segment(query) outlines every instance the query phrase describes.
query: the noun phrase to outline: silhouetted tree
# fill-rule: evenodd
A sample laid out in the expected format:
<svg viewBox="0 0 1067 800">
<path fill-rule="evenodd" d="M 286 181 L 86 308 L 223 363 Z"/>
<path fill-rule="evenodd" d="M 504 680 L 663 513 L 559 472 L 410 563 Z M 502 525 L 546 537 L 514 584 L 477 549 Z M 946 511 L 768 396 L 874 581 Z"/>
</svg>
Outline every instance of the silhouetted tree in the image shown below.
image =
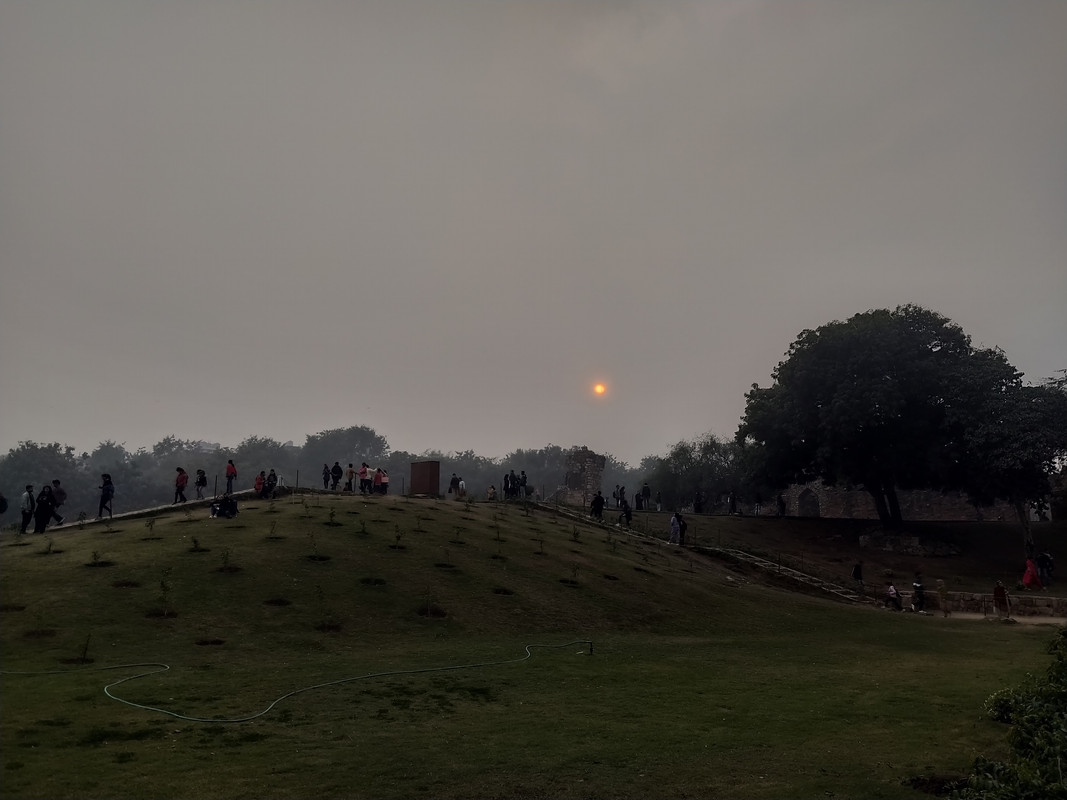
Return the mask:
<svg viewBox="0 0 1067 800">
<path fill-rule="evenodd" d="M 386 438 L 378 434 L 371 428 L 363 426 L 326 430 L 307 436 L 299 458 L 302 473 L 306 470 L 310 473 L 321 467 L 322 463 L 332 464 L 339 460 L 344 467 L 350 462 L 357 466 L 365 460 L 369 465 L 376 466 L 388 455 L 389 449 Z"/>
<path fill-rule="evenodd" d="M 1013 478 L 1031 486 L 1022 493 L 1040 491 L 1033 468 L 1020 466 L 1019 457 L 1047 464 L 1047 459 L 1032 450 L 1033 438 L 1049 428 L 1054 402 L 1035 402 L 1036 396 L 1021 386 L 1020 375 L 999 350 L 975 349 L 962 329 L 943 316 L 911 304 L 892 311 L 875 310 L 802 332 L 774 371 L 771 388 L 752 387 L 737 438 L 755 453 L 760 471 L 777 485 L 820 479 L 829 484 L 844 483 L 863 487 L 872 495 L 881 520 L 890 527 L 902 521 L 896 489 L 962 489 L 979 498 L 990 496 L 993 485 L 1008 475 L 997 464 L 1006 457 L 1019 467 Z M 1010 414 L 1019 427 L 1001 434 L 981 433 L 987 417 L 994 412 L 997 419 Z"/>
</svg>

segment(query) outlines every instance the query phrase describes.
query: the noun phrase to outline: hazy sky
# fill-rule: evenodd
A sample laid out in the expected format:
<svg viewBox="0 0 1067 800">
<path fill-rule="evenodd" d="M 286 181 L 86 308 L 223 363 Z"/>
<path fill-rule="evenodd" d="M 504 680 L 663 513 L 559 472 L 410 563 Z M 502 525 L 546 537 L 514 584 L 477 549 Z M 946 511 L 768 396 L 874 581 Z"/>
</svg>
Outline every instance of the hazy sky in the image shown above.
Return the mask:
<svg viewBox="0 0 1067 800">
<path fill-rule="evenodd" d="M 64 442 L 88 450 L 107 438 L 136 449 L 170 434 L 232 445 L 253 434 L 302 443 L 305 434 L 348 425 L 370 425 L 397 450 L 473 450 L 490 457 L 521 448 L 583 444 L 631 463 L 707 431 L 733 436 L 751 383 L 768 384 L 773 369 L 799 331 L 867 310 L 915 302 L 952 318 L 982 346 L 997 346 L 1034 383 L 1067 366 L 1067 2 L 1024 0 L 524 1 L 0 0 L 0 453 L 24 439 Z M 599 379 L 609 391 L 597 400 L 590 389 Z"/>
</svg>

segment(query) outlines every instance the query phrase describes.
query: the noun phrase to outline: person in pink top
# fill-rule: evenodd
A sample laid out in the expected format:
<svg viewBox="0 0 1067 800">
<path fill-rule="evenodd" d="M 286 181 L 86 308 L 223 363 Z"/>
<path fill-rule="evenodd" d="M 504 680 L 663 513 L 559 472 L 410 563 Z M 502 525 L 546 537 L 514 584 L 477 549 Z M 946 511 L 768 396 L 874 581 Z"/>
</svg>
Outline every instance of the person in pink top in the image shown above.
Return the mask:
<svg viewBox="0 0 1067 800">
<path fill-rule="evenodd" d="M 188 473 L 181 467 L 177 467 L 177 476 L 175 482 L 175 497 L 173 502 L 176 504 L 180 502 L 183 503 L 187 501 L 185 496 L 184 491 L 189 479 Z"/>
<path fill-rule="evenodd" d="M 1040 579 L 1036 564 L 1033 559 L 1027 558 L 1024 575 L 1022 581 L 1025 589 L 1042 589 L 1043 585 Z"/>
</svg>

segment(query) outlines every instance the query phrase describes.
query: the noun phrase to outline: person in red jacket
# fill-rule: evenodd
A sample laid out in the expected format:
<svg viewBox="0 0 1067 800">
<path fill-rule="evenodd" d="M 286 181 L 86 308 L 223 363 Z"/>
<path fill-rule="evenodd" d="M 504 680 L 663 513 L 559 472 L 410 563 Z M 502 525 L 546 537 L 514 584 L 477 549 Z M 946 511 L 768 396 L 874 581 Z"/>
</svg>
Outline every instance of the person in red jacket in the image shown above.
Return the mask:
<svg viewBox="0 0 1067 800">
<path fill-rule="evenodd" d="M 227 483 L 226 486 L 226 494 L 232 494 L 233 490 L 233 485 L 238 476 L 237 470 L 232 459 L 227 462 L 225 475 Z"/>
<path fill-rule="evenodd" d="M 187 501 L 184 491 L 189 479 L 188 473 L 182 467 L 177 467 L 177 476 L 175 482 L 175 497 L 173 502 L 176 504 L 180 502 L 183 503 Z"/>
</svg>

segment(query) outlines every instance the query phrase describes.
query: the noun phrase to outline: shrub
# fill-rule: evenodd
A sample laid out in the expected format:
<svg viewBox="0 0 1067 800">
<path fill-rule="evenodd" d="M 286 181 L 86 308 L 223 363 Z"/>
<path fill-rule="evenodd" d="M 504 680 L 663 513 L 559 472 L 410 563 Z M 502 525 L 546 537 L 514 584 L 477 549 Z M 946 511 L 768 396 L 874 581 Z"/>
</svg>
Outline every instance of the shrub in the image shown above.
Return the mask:
<svg viewBox="0 0 1067 800">
<path fill-rule="evenodd" d="M 1061 628 L 1049 646 L 1053 661 L 1044 676 L 1031 678 L 1018 688 L 1001 690 L 991 695 L 984 705 L 990 718 L 1012 724 L 1009 736 L 1009 758 L 1005 763 L 980 757 L 975 761 L 974 772 L 968 779 L 966 787 L 956 792 L 954 796 L 963 800 L 1015 800 L 1067 798 L 1067 782 L 1065 778 L 1067 746 L 1067 628 Z"/>
</svg>

